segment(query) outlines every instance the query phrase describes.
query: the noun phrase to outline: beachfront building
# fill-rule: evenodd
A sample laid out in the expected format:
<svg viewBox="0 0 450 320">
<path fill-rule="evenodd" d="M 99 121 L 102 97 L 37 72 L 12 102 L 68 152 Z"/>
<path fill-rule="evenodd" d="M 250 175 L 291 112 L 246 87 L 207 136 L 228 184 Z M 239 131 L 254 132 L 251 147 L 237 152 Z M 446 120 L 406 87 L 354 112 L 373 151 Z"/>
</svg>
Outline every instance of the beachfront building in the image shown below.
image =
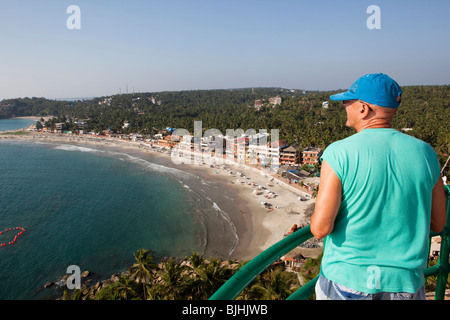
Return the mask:
<svg viewBox="0 0 450 320">
<path fill-rule="evenodd" d="M 280 164 L 280 159 L 281 153 L 285 148 L 289 147 L 289 143 L 283 140 L 277 140 L 279 141 L 274 141 L 269 143 L 268 146 L 268 156 L 271 161 L 270 165 L 275 166 L 279 166 Z"/>
<path fill-rule="evenodd" d="M 111 131 L 109 130 L 104 130 L 100 132 L 99 135 L 100 136 L 110 137 Z M 136 141 L 137 137 L 136 139 L 137 135 L 134 135 L 136 136 L 132 138 L 135 139 L 132 141 Z"/>
<path fill-rule="evenodd" d="M 162 133 L 156 133 L 158 134 L 154 134 L 153 137 L 154 142 L 157 142 L 159 138 L 160 139 L 164 139 L 162 138 L 164 137 Z"/>
<path fill-rule="evenodd" d="M 157 145 L 161 147 L 165 147 L 170 149 L 174 147 L 176 144 L 176 142 L 172 141 L 169 139 L 159 139 L 157 143 Z"/>
<path fill-rule="evenodd" d="M 297 166 L 300 162 L 300 148 L 297 146 L 289 146 L 281 151 L 280 154 L 280 165 L 292 165 Z"/>
<path fill-rule="evenodd" d="M 259 133 L 254 135 L 250 136 L 250 140 L 247 154 L 248 163 L 253 164 L 260 164 L 265 163 L 269 152 L 268 148 L 268 144 L 269 134 L 267 133 Z"/>
<path fill-rule="evenodd" d="M 83 134 L 87 132 L 86 127 L 87 129 L 87 122 L 85 121 L 78 121 L 74 122 L 77 127 L 77 132 L 78 130 L 79 134 Z"/>
<path fill-rule="evenodd" d="M 323 153 L 321 148 L 310 147 L 306 147 L 302 152 L 302 164 L 312 164 L 310 165 L 318 164 L 319 162 L 320 157 L 322 154 Z"/>
<path fill-rule="evenodd" d="M 234 159 L 235 157 L 235 151 L 234 147 L 235 143 L 235 138 L 230 138 L 226 136 L 225 140 L 226 142 L 226 150 L 225 148 L 226 157 L 229 159 Z"/>
<path fill-rule="evenodd" d="M 174 138 L 173 140 L 171 135 L 168 135 L 162 138 L 163 139 L 158 139 L 157 143 L 156 143 L 158 146 L 165 147 L 170 149 L 174 147 L 177 143 Z"/>
<path fill-rule="evenodd" d="M 219 135 L 211 135 L 200 138 L 202 139 L 197 139 L 193 136 L 189 134 L 184 135 L 180 135 L 172 136 L 171 142 L 174 144 L 172 147 L 177 149 L 171 151 L 175 152 L 174 156 L 179 157 L 186 160 L 188 164 L 193 162 L 191 161 L 200 162 L 207 162 L 211 160 L 213 164 L 216 156 L 221 162 L 223 158 L 223 136 Z"/>
<path fill-rule="evenodd" d="M 202 137 L 201 140 L 201 149 L 203 154 L 207 154 L 213 156 L 217 155 L 218 156 L 223 157 L 224 152 L 225 154 L 225 149 L 223 145 L 223 135 L 214 133 L 210 135 Z"/>
<path fill-rule="evenodd" d="M 282 151 L 290 145 L 286 141 L 280 140 L 268 142 L 269 133 L 261 133 L 250 137 L 251 138 L 248 149 L 248 162 L 251 164 L 260 164 L 264 166 L 274 165 L 275 166 L 280 166 L 280 156 Z"/>
<path fill-rule="evenodd" d="M 61 123 L 55 123 L 55 132 L 60 133 L 64 132 L 63 131 L 63 130 L 65 123 L 63 122 Z"/>
<path fill-rule="evenodd" d="M 194 142 L 194 137 L 191 135 L 183 135 L 179 141 L 179 142 L 177 146 L 179 150 L 186 153 L 190 153 L 190 152 L 195 150 L 193 150 Z"/>
<path fill-rule="evenodd" d="M 245 135 L 237 138 L 235 137 L 231 138 L 227 137 L 226 140 L 226 148 L 225 152 L 228 159 L 234 159 L 238 162 L 243 163 L 247 162 L 247 157 L 250 139 L 249 137 Z"/>
</svg>

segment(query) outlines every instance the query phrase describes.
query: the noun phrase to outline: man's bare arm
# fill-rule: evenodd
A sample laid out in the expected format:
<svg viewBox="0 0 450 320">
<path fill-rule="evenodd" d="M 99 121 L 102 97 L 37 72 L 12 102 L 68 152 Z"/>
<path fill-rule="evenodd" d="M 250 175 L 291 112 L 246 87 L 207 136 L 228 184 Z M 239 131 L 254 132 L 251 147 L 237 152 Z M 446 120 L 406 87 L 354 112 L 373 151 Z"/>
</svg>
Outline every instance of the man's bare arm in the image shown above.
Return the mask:
<svg viewBox="0 0 450 320">
<path fill-rule="evenodd" d="M 332 232 L 334 226 L 334 222 L 341 204 L 342 192 L 342 186 L 340 180 L 329 164 L 325 161 L 323 161 L 321 169 L 321 175 L 319 189 L 316 200 L 314 213 L 311 218 L 310 228 L 313 235 L 318 239 L 322 239 Z"/>
<path fill-rule="evenodd" d="M 438 233 L 442 231 L 445 226 L 446 222 L 446 205 L 445 192 L 442 177 L 440 177 L 437 182 L 433 189 L 432 194 L 431 222 L 430 226 L 430 230 Z"/>
</svg>

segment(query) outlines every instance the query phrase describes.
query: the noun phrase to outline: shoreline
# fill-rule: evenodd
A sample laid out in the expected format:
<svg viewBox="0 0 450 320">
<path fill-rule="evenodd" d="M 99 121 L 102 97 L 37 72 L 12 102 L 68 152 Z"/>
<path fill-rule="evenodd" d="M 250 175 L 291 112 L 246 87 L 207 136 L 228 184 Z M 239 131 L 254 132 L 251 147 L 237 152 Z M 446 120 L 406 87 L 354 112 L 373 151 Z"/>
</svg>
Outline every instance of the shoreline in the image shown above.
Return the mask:
<svg viewBox="0 0 450 320">
<path fill-rule="evenodd" d="M 163 152 L 148 148 L 143 149 L 142 142 L 120 141 L 116 139 L 74 135 L 73 136 L 37 133 L 30 133 L 26 135 L 0 135 L 0 141 L 8 141 L 17 140 L 33 142 L 62 143 L 120 148 L 122 152 L 128 149 L 139 153 L 144 159 L 148 157 L 159 160 L 162 165 L 197 175 L 207 181 L 226 190 L 232 200 L 223 211 L 227 213 L 235 227 L 239 239 L 229 259 L 250 260 L 269 247 L 282 239 L 289 232 L 293 225 L 302 226 L 309 224 L 309 220 L 304 211 L 315 203 L 314 199 L 303 201 L 298 200 L 300 191 L 281 180 L 264 171 L 248 165 L 233 163 L 212 167 L 208 165 L 190 164 L 173 164 L 170 156 Z M 266 197 L 270 192 L 274 197 Z"/>
</svg>

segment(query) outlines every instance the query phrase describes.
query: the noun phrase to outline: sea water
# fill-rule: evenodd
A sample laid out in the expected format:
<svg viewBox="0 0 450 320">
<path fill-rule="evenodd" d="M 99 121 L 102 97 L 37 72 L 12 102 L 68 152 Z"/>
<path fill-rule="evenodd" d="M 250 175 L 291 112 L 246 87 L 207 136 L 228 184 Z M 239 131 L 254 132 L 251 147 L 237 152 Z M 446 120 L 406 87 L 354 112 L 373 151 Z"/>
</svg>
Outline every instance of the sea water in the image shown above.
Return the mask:
<svg viewBox="0 0 450 320">
<path fill-rule="evenodd" d="M 0 132 L 3 131 L 14 130 L 26 128 L 33 124 L 36 124 L 37 120 L 33 119 L 21 118 L 12 118 L 10 119 L 0 119 Z"/>
<path fill-rule="evenodd" d="M 69 266 L 75 265 L 96 275 L 98 279 L 105 279 L 115 272 L 125 271 L 134 261 L 133 253 L 142 248 L 152 250 L 157 258 L 170 256 L 183 257 L 195 252 L 227 257 L 233 250 L 237 242 L 234 226 L 225 212 L 220 209 L 207 193 L 211 186 L 195 175 L 154 163 L 137 155 L 122 151 L 59 143 L 42 143 L 15 141 L 0 141 L 0 231 L 8 228 L 21 227 L 26 230 L 13 245 L 0 248 L 0 299 L 39 299 L 52 298 L 52 291 L 42 290 L 42 286 L 65 275 Z M 0 243 L 11 241 L 16 233 L 8 232 L 0 236 Z"/>
</svg>

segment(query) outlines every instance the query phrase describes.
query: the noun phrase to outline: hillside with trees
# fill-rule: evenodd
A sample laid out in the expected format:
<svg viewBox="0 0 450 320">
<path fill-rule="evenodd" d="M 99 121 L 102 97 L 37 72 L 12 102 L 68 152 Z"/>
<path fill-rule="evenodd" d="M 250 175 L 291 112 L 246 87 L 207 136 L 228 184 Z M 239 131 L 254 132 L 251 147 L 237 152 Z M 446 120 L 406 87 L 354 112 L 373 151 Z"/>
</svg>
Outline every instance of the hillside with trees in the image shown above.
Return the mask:
<svg viewBox="0 0 450 320">
<path fill-rule="evenodd" d="M 194 121 L 202 121 L 203 130 L 215 128 L 225 134 L 227 129 L 268 129 L 279 129 L 280 139 L 302 146 L 315 146 L 324 148 L 334 141 L 344 138 L 355 132 L 345 126 L 346 114 L 341 102 L 330 102 L 329 96 L 337 92 L 290 90 L 279 88 L 246 88 L 242 89 L 218 90 L 169 91 L 165 92 L 125 94 L 97 98 L 86 101 L 59 101 L 42 98 L 26 98 L 3 100 L 0 104 L 0 119 L 16 116 L 55 116 L 54 122 L 66 122 L 69 128 L 74 118 L 87 120 L 88 130 L 98 132 L 105 130 L 120 133 L 138 133 L 149 135 L 167 127 L 188 129 L 191 133 L 194 128 Z M 411 86 L 403 88 L 402 103 L 393 122 L 393 127 L 429 143 L 437 151 L 442 167 L 450 153 L 450 86 Z M 274 105 L 269 102 L 270 97 L 281 96 L 282 104 Z M 129 122 L 129 127 L 123 128 L 124 121 Z M 255 109 L 255 101 L 259 101 L 260 105 Z M 329 102 L 327 107 L 322 106 L 325 101 Z"/>
</svg>

